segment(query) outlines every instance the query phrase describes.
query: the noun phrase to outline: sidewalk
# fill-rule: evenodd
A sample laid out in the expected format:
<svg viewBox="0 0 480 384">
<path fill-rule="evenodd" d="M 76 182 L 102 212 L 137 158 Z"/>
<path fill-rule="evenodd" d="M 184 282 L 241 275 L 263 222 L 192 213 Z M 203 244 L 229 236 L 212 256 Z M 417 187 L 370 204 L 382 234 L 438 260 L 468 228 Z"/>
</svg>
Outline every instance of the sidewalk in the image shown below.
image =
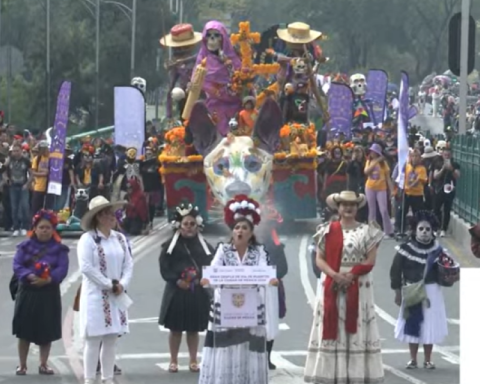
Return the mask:
<svg viewBox="0 0 480 384">
<path fill-rule="evenodd" d="M 442 244 L 444 244 L 445 248 L 449 249 L 451 253 L 457 256 L 462 267 L 480 268 L 480 260 L 474 257 L 470 249 L 471 238 L 468 229 L 472 226 L 462 219 L 456 214 L 452 212 L 449 230 L 446 238 L 441 239 Z"/>
</svg>

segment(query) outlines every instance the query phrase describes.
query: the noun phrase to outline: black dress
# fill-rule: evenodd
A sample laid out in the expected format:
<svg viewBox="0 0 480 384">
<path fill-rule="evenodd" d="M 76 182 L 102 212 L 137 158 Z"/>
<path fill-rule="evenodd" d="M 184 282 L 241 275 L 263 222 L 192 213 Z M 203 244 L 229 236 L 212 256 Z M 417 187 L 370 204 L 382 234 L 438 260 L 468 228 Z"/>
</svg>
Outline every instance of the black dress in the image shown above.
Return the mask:
<svg viewBox="0 0 480 384">
<path fill-rule="evenodd" d="M 167 254 L 167 250 L 172 240 L 170 240 L 162 245 L 162 250 L 159 261 L 161 274 L 166 283 L 160 310 L 159 324 L 172 331 L 177 332 L 201 332 L 207 329 L 210 303 L 210 297 L 207 291 L 198 284 L 201 278 L 202 267 L 210 265 L 214 252 L 214 248 L 207 243 L 211 254 L 207 256 L 197 236 L 193 238 L 181 238 L 180 236 L 171 254 Z M 198 269 L 199 278 L 193 289 L 184 290 L 177 286 L 177 281 L 181 278 L 182 272 L 191 267 Z"/>
</svg>

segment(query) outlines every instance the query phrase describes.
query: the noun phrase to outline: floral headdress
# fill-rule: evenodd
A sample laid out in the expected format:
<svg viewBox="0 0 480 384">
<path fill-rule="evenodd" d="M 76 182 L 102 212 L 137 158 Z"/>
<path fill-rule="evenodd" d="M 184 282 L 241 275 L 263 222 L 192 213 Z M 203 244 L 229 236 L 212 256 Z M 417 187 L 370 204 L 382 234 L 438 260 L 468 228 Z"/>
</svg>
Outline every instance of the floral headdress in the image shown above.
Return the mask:
<svg viewBox="0 0 480 384">
<path fill-rule="evenodd" d="M 234 225 L 236 221 L 244 218 L 249 221 L 256 227 L 261 221 L 259 204 L 254 200 L 245 195 L 237 195 L 234 199 L 230 200 L 226 205 L 224 209 L 224 216 L 225 222 L 230 228 Z"/>
<path fill-rule="evenodd" d="M 55 211 L 42 209 L 35 214 L 32 219 L 32 228 L 33 229 L 28 232 L 28 236 L 31 237 L 34 235 L 33 228 L 35 228 L 41 220 L 46 220 L 50 222 L 54 229 L 53 236 L 54 239 L 58 242 L 62 241 L 61 240 L 60 236 L 58 234 L 55 230 L 59 222 L 56 213 L 54 212 Z"/>
<path fill-rule="evenodd" d="M 183 203 L 176 207 L 173 217 L 172 226 L 176 231 L 169 246 L 167 250 L 167 254 L 171 254 L 180 236 L 180 228 L 182 220 L 187 216 L 195 218 L 196 223 L 199 228 L 203 228 L 203 219 L 200 214 L 198 207 L 194 206 L 189 203 Z M 211 253 L 201 233 L 198 233 L 198 238 L 206 254 L 210 255 Z"/>
</svg>

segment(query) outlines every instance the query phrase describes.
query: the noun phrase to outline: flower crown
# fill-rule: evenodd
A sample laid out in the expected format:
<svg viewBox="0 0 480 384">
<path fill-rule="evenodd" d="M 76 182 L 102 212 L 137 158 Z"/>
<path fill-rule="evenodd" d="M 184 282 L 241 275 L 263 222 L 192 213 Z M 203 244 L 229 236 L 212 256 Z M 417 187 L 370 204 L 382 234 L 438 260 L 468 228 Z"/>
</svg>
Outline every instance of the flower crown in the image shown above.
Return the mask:
<svg viewBox="0 0 480 384">
<path fill-rule="evenodd" d="M 198 227 L 203 227 L 203 219 L 200 214 L 198 207 L 194 206 L 190 204 L 183 203 L 176 207 L 172 223 L 173 228 L 176 229 L 180 228 L 182 220 L 186 216 L 190 216 L 194 217 Z"/>
<path fill-rule="evenodd" d="M 234 199 L 230 200 L 226 205 L 224 209 L 224 216 L 225 221 L 228 226 L 233 226 L 236 221 L 243 218 L 251 222 L 255 226 L 259 224 L 261 220 L 259 204 L 254 200 L 245 195 L 237 195 Z"/>
<path fill-rule="evenodd" d="M 47 220 L 51 223 L 54 228 L 57 226 L 58 222 L 58 218 L 55 212 L 54 211 L 42 209 L 35 214 L 32 220 L 32 227 L 34 227 L 43 219 Z"/>
</svg>

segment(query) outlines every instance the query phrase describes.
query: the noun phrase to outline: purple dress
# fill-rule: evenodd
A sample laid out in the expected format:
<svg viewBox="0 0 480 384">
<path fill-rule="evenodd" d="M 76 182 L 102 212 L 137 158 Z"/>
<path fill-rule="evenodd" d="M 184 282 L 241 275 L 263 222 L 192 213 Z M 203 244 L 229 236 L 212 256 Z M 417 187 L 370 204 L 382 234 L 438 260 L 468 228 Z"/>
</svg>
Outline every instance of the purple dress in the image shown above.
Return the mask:
<svg viewBox="0 0 480 384">
<path fill-rule="evenodd" d="M 235 117 L 242 107 L 242 101 L 239 96 L 229 91 L 228 86 L 231 82 L 231 76 L 235 70 L 241 69 L 241 61 L 234 49 L 232 45 L 227 31 L 225 27 L 221 22 L 215 21 L 209 21 L 205 26 L 203 32 L 203 38 L 196 62 L 196 67 L 202 60 L 206 58 L 207 75 L 202 89 L 206 95 L 206 105 L 211 115 L 216 114 L 218 119 L 217 128 L 221 135 L 225 136 L 229 133 L 229 128 L 228 124 L 231 118 Z M 230 69 L 218 56 L 210 52 L 207 48 L 206 36 L 207 31 L 212 29 L 217 30 L 222 35 L 223 41 L 222 51 L 225 58 L 231 61 Z"/>
<path fill-rule="evenodd" d="M 19 282 L 19 287 L 16 296 L 13 323 L 13 335 L 20 339 L 39 345 L 45 345 L 62 338 L 62 312 L 60 288 L 61 283 L 67 275 L 69 264 L 69 248 L 64 245 L 53 240 L 43 243 L 34 238 L 19 243 L 13 262 L 13 271 Z M 35 274 L 35 262 L 46 263 L 50 266 L 52 282 L 42 287 L 36 287 L 31 285 L 27 278 L 31 274 Z"/>
</svg>

